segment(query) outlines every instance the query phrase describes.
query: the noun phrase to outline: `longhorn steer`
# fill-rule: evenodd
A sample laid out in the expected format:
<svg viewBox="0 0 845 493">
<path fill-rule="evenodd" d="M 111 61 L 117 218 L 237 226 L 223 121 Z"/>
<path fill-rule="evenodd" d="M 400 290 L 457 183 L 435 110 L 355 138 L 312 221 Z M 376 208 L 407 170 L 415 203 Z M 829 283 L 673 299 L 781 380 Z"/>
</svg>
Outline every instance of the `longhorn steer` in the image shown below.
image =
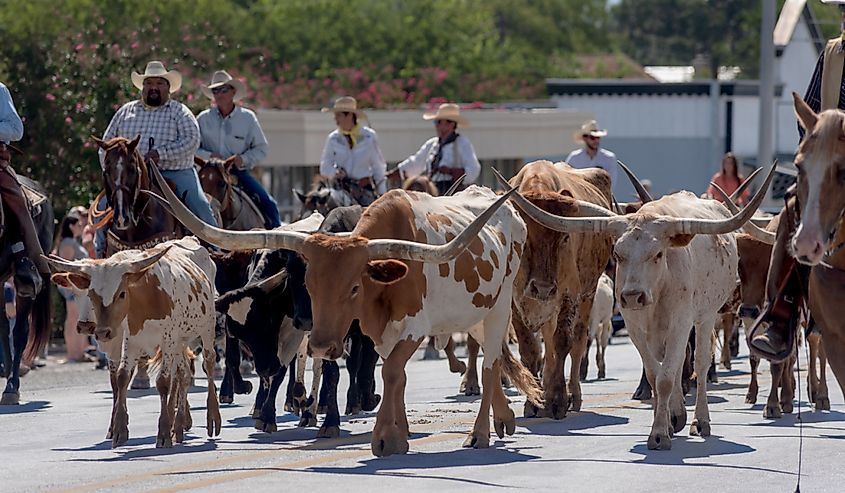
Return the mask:
<svg viewBox="0 0 845 493">
<path fill-rule="evenodd" d="M 564 418 L 568 409 L 579 411 L 582 403 L 580 379 L 581 362 L 587 347 L 589 319 L 597 282 L 610 257 L 612 240 L 608 234 L 581 233 L 577 234 L 562 233 L 545 228 L 529 217 L 526 218 L 528 238 L 514 286 L 513 324 L 519 342 L 522 361 L 537 379 L 542 369 L 546 414 L 555 419 Z M 606 209 L 610 207 L 610 176 L 602 169 L 576 170 L 564 163 L 553 164 L 548 161 L 536 161 L 526 165 L 508 183 L 535 206 L 559 216 L 593 215 L 585 203 L 596 204 Z M 564 366 L 567 356 L 572 357 L 568 394 Z M 525 402 L 525 416 L 536 416 L 539 410 L 530 402 Z M 542 358 L 537 335 L 538 330 L 542 332 L 546 356 Z M 576 198 L 584 201 L 580 207 L 576 202 Z"/>
<path fill-rule="evenodd" d="M 272 231 L 233 232 L 207 226 L 181 205 L 173 193 L 164 192 L 177 216 L 207 241 L 229 249 L 266 247 L 296 249 L 307 261 L 306 284 L 312 300 L 314 322 L 309 345 L 315 356 L 336 359 L 342 355 L 343 340 L 353 319 L 359 319 L 363 333 L 372 338 L 380 355 L 386 359 L 383 368 L 385 392 L 372 435 L 371 450 L 378 456 L 407 452 L 409 431 L 403 396 L 406 382 L 405 365 L 426 335 L 445 335 L 471 327 L 484 349 L 482 406 L 464 446 L 489 447 L 489 412 L 492 403 L 495 429 L 500 438 L 515 431 L 515 418 L 499 381 L 502 367 L 518 388 L 535 401 L 540 401 L 540 392 L 530 373 L 513 357 L 506 345 L 513 283 L 526 235 L 525 223 L 506 202 L 513 191 L 499 197 L 489 189 L 472 186 L 455 196 L 434 198 L 426 194 L 392 190 L 370 205 L 349 237 Z M 473 327 L 479 321 L 485 322 L 479 328 Z"/>
<path fill-rule="evenodd" d="M 655 391 L 655 416 L 647 444 L 650 449 L 670 449 L 673 434 L 683 429 L 687 419 L 680 379 L 687 341 L 691 330 L 695 325 L 698 350 L 695 357 L 695 369 L 698 375 L 705 375 L 712 359 L 711 336 L 719 310 L 734 289 L 737 265 L 736 241 L 732 232 L 742 226 L 758 207 L 775 171 L 772 165 L 766 182 L 745 210 L 733 216 L 717 201 L 700 199 L 690 192 L 679 192 L 645 204 L 637 213 L 619 217 L 607 209 L 600 217 L 562 217 L 549 214 L 518 194 L 514 196 L 520 207 L 543 225 L 565 233 L 607 233 L 616 238 L 614 256 L 617 264 L 616 295 L 631 338 L 642 357 L 648 379 Z M 695 417 L 690 427 L 690 435 L 710 436 L 710 423 L 705 380 L 700 378 L 697 387 Z"/>
<path fill-rule="evenodd" d="M 131 250 L 119 252 L 106 259 L 69 261 L 45 257 L 57 273 L 53 275 L 53 280 L 61 286 L 83 291 L 88 295 L 79 297 L 81 324 L 94 324 L 94 333 L 102 340 L 120 340 L 123 348 L 116 373 L 117 390 L 113 412 L 112 446 L 120 446 L 128 440 L 128 418 L 126 396 L 132 364 L 142 355 L 153 356 L 159 347 L 161 352 L 161 369 L 156 381 L 161 400 L 161 410 L 156 447 L 172 447 L 173 441 L 182 442 L 184 431 L 190 420 L 187 403 L 187 391 L 191 381 L 190 362 L 185 356 L 189 343 L 197 337 L 202 339 L 204 361 L 208 387 L 207 406 L 207 428 L 209 437 L 220 433 L 221 421 L 213 376 L 215 322 L 213 282 L 215 267 L 207 251 L 192 237 L 159 244 L 146 252 Z M 94 319 L 85 320 L 86 314 Z"/>
</svg>

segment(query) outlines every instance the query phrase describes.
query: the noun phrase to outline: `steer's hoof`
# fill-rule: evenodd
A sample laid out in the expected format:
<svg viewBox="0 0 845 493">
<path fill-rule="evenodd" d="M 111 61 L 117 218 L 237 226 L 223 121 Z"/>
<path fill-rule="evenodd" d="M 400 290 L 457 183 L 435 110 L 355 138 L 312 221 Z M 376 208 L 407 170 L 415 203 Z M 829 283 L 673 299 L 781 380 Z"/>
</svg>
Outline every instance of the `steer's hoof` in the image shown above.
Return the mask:
<svg viewBox="0 0 845 493">
<path fill-rule="evenodd" d="M 339 437 L 340 431 L 338 426 L 329 426 L 323 425 L 318 431 L 317 438 L 335 438 Z"/>
<path fill-rule="evenodd" d="M 685 408 L 682 413 L 678 414 L 673 414 L 670 409 L 671 419 L 671 428 L 674 433 L 678 433 L 682 431 L 685 427 L 687 420 L 687 416 Z"/>
<path fill-rule="evenodd" d="M 150 381 L 149 376 L 141 376 L 139 375 L 134 378 L 131 384 L 131 389 L 136 390 L 143 390 L 150 389 Z"/>
<path fill-rule="evenodd" d="M 0 405 L 19 405 L 20 401 L 20 394 L 17 392 L 13 392 L 5 393 L 2 394 L 2 398 L 0 398 Z"/>
<path fill-rule="evenodd" d="M 113 431 L 112 436 L 112 448 L 116 448 L 125 445 L 128 441 L 128 428 L 124 428 L 126 429 L 120 430 L 120 429 Z"/>
<path fill-rule="evenodd" d="M 158 436 L 156 443 L 156 448 L 173 448 L 173 437 L 169 435 L 165 436 Z"/>
<path fill-rule="evenodd" d="M 769 419 L 778 419 L 782 417 L 782 411 L 778 402 L 774 404 L 767 404 L 764 410 L 764 418 Z"/>
<path fill-rule="evenodd" d="M 666 434 L 655 433 L 649 436 L 647 445 L 650 450 L 669 450 L 672 448 L 670 435 Z"/>
<path fill-rule="evenodd" d="M 383 457 L 395 454 L 404 454 L 408 452 L 409 448 L 407 437 L 400 433 L 398 427 L 394 426 L 389 428 L 387 427 L 383 428 L 384 431 L 374 431 L 371 445 L 371 449 L 374 455 L 379 457 Z"/>
<path fill-rule="evenodd" d="M 473 380 L 464 379 L 461 384 L 460 388 L 460 392 L 467 396 L 481 395 L 481 390 L 477 380 L 473 379 Z"/>
<path fill-rule="evenodd" d="M 352 405 L 348 404 L 347 405 L 345 409 L 345 415 L 349 416 L 353 416 L 361 413 L 362 412 L 362 408 L 360 404 L 356 405 Z"/>
<path fill-rule="evenodd" d="M 785 414 L 791 414 L 793 411 L 793 404 L 791 400 L 790 401 L 782 402 L 781 405 L 782 412 Z"/>
<path fill-rule="evenodd" d="M 579 397 L 575 397 L 573 396 L 570 400 L 569 409 L 574 412 L 579 412 L 581 408 L 582 404 L 582 399 Z"/>
<path fill-rule="evenodd" d="M 299 427 L 317 427 L 317 420 L 316 416 L 312 415 L 310 411 L 304 411 L 300 420 L 298 424 Z"/>
<path fill-rule="evenodd" d="M 480 432 L 472 431 L 469 435 L 465 440 L 462 445 L 465 448 L 489 448 L 490 442 L 489 431 L 485 432 Z"/>
<path fill-rule="evenodd" d="M 564 400 L 563 402 L 557 401 L 547 401 L 547 402 L 542 414 L 545 417 L 551 418 L 557 420 L 565 418 L 569 405 L 569 403 Z"/>
<path fill-rule="evenodd" d="M 540 409 L 534 404 L 527 400 L 524 405 L 524 417 L 528 418 L 537 417 L 540 415 Z"/>
<path fill-rule="evenodd" d="M 231 404 L 234 402 L 233 395 L 220 395 L 219 400 L 220 404 Z"/>
<path fill-rule="evenodd" d="M 378 406 L 381 401 L 381 394 L 373 394 L 370 396 L 366 395 L 362 397 L 361 408 L 364 411 L 369 412 L 374 410 Z"/>
<path fill-rule="evenodd" d="M 467 367 L 466 363 L 459 360 L 455 360 L 454 362 L 450 361 L 449 366 L 450 372 L 462 375 L 466 373 Z"/>
<path fill-rule="evenodd" d="M 829 398 L 825 397 L 817 397 L 814 403 L 816 411 L 825 410 L 830 410 L 830 402 Z"/>
<path fill-rule="evenodd" d="M 254 426 L 257 430 L 268 433 L 272 433 L 277 431 L 277 424 L 273 421 L 265 421 L 261 419 L 256 419 Z"/>
<path fill-rule="evenodd" d="M 754 394 L 748 392 L 745 398 L 745 403 L 751 405 L 756 404 L 757 398 L 756 393 Z"/>
<path fill-rule="evenodd" d="M 701 421 L 694 419 L 690 426 L 690 436 L 696 436 L 707 437 L 711 435 L 711 429 L 710 422 L 705 421 Z"/>
<path fill-rule="evenodd" d="M 641 386 L 637 388 L 632 396 L 633 400 L 645 401 L 652 400 L 652 393 L 650 387 L 645 386 Z"/>
<path fill-rule="evenodd" d="M 505 434 L 509 436 L 515 434 L 515 420 L 512 416 L 510 419 L 502 420 L 494 418 L 494 428 L 496 433 L 499 438 L 504 438 Z"/>
</svg>

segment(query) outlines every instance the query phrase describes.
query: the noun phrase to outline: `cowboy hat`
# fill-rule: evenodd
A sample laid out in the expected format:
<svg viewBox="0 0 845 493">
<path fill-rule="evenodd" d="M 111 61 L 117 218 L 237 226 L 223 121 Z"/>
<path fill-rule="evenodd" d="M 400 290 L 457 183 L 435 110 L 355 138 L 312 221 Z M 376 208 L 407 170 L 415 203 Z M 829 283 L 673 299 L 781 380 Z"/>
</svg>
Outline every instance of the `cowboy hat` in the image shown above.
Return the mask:
<svg viewBox="0 0 845 493">
<path fill-rule="evenodd" d="M 589 135 L 593 137 L 603 137 L 607 135 L 607 129 L 599 129 L 596 120 L 590 120 L 582 125 L 580 130 L 574 134 L 574 140 L 577 142 L 582 142 L 585 135 Z"/>
<path fill-rule="evenodd" d="M 470 127 L 469 121 L 464 117 L 460 115 L 460 109 L 459 105 L 452 103 L 443 103 L 438 107 L 437 111 L 433 113 L 429 112 L 424 114 L 423 117 L 426 120 L 449 120 L 457 123 L 459 127 L 465 128 Z"/>
<path fill-rule="evenodd" d="M 354 97 L 348 96 L 344 96 L 336 99 L 333 106 L 331 108 L 325 107 L 320 110 L 323 112 L 331 112 L 335 113 L 342 112 L 346 112 L 355 113 L 359 119 L 368 119 L 365 113 L 357 107 L 357 101 Z"/>
<path fill-rule="evenodd" d="M 224 70 L 219 70 L 214 73 L 211 79 L 211 83 L 207 85 L 201 85 L 201 89 L 203 94 L 210 99 L 213 99 L 213 94 L 212 90 L 225 85 L 229 85 L 235 89 L 235 93 L 233 101 L 237 102 L 246 96 L 247 89 L 244 83 L 237 79 L 232 77 L 229 73 Z"/>
<path fill-rule="evenodd" d="M 182 75 L 176 70 L 167 71 L 161 61 L 151 61 L 147 64 L 143 75 L 136 72 L 131 73 L 131 79 L 133 84 L 137 89 L 142 90 L 144 80 L 148 78 L 155 77 L 166 79 L 169 82 L 171 94 L 176 92 L 180 89 L 182 82 Z"/>
</svg>

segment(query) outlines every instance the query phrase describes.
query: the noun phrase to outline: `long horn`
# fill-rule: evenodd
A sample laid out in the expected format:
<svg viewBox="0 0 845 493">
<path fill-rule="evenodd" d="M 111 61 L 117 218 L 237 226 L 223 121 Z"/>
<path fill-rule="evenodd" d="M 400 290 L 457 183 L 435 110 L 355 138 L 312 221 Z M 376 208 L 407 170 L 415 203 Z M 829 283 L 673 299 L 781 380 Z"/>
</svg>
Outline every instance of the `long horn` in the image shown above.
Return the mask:
<svg viewBox="0 0 845 493">
<path fill-rule="evenodd" d="M 653 201 L 653 198 L 645 188 L 640 181 L 632 171 L 623 163 L 618 159 L 617 162 L 626 174 L 634 187 L 640 198 L 643 203 L 647 203 Z"/>
<path fill-rule="evenodd" d="M 721 220 L 679 218 L 666 223 L 667 227 L 667 234 L 722 234 L 734 231 L 742 227 L 752 216 L 756 211 L 762 202 L 774 176 L 776 165 L 776 161 L 770 169 L 763 185 L 757 192 L 753 198 L 743 210 L 729 218 Z"/>
<path fill-rule="evenodd" d="M 255 286 L 262 290 L 265 293 L 269 293 L 274 290 L 283 283 L 287 280 L 288 275 L 287 271 L 283 269 L 277 273 L 255 284 Z"/>
<path fill-rule="evenodd" d="M 747 233 L 756 239 L 769 245 L 774 245 L 776 236 L 774 233 L 765 230 L 755 225 L 752 221 L 748 221 L 743 227 L 743 231 Z M 726 207 L 730 210 L 732 214 L 736 214 L 740 211 L 731 198 L 724 190 L 712 181 L 711 184 L 721 197 Z M 749 178 L 753 177 L 753 173 Z"/>
<path fill-rule="evenodd" d="M 157 167 L 153 166 L 152 171 L 155 179 L 159 185 L 174 216 L 194 234 L 207 242 L 227 250 L 247 250 L 267 248 L 300 251 L 308 234 L 291 231 L 231 231 L 211 226 L 194 215 L 178 198 L 166 184 Z"/>
<path fill-rule="evenodd" d="M 479 233 L 500 206 L 506 202 L 516 190 L 511 188 L 475 219 L 471 223 L 467 228 L 449 242 L 443 245 L 434 245 L 402 240 L 376 239 L 369 241 L 367 246 L 370 260 L 391 259 L 397 259 L 435 263 L 442 263 L 449 262 L 463 252 L 470 243 Z"/>
<path fill-rule="evenodd" d="M 539 223 L 551 229 L 556 229 L 546 225 L 546 221 L 550 224 L 554 223 L 555 218 L 561 217 L 549 213 L 538 207 L 532 202 L 518 193 L 512 197 L 515 203 L 527 214 L 533 218 Z M 596 218 L 616 217 L 618 214 L 608 210 L 601 206 L 585 200 L 577 200 L 579 217 Z M 503 186 L 511 186 L 506 179 L 494 168 L 493 173 Z M 538 215 L 543 217 L 543 219 L 538 219 L 530 212 L 533 211 Z M 572 233 L 577 233 L 578 231 L 571 230 Z M 580 232 L 594 232 L 592 230 Z"/>
<path fill-rule="evenodd" d="M 741 195 L 750 185 L 754 179 L 759 173 L 764 168 L 756 168 L 739 186 L 730 196 L 731 201 L 735 203 L 735 202 Z"/>
<path fill-rule="evenodd" d="M 464 173 L 457 179 L 456 179 L 446 192 L 445 191 L 444 196 L 451 196 L 456 192 L 458 188 L 466 177 L 466 174 Z"/>
<path fill-rule="evenodd" d="M 168 246 L 159 252 L 155 254 L 133 261 L 129 263 L 129 268 L 127 272 L 138 273 L 146 269 L 154 264 L 160 260 L 170 250 L 171 246 Z"/>
<path fill-rule="evenodd" d="M 48 264 L 54 273 L 60 273 L 64 272 L 84 274 L 87 275 L 83 270 L 83 266 L 78 263 L 70 261 L 54 255 L 42 255 L 41 256 Z"/>
</svg>

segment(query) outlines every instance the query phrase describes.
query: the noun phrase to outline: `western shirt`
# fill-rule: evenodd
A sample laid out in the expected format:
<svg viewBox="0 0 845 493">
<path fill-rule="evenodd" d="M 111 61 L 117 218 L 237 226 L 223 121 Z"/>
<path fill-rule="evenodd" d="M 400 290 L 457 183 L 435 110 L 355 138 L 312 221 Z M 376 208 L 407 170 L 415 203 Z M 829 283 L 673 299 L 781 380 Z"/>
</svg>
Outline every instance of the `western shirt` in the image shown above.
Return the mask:
<svg viewBox="0 0 845 493">
<path fill-rule="evenodd" d="M 0 83 L 0 141 L 7 143 L 14 141 L 19 141 L 23 135 L 23 124 L 16 110 L 12 100 L 10 92 L 4 84 Z"/>
<path fill-rule="evenodd" d="M 566 159 L 566 163 L 575 168 L 581 169 L 586 168 L 601 168 L 609 173 L 611 181 L 611 185 L 615 184 L 618 168 L 616 155 L 612 152 L 599 147 L 595 157 L 591 157 L 584 148 L 578 149 L 570 153 Z"/>
<path fill-rule="evenodd" d="M 159 154 L 158 168 L 164 170 L 178 170 L 192 168 L 194 164 L 193 158 L 199 146 L 200 136 L 197 120 L 189 109 L 183 104 L 173 99 L 158 107 L 146 107 L 140 99 L 125 104 L 117 111 L 106 130 L 103 139 L 107 141 L 115 137 L 124 137 L 131 140 L 140 135 L 139 150 L 143 156 L 150 150 L 150 138 L 154 138 L 153 147 Z M 101 149 L 99 153 L 101 166 L 105 157 L 105 152 Z"/>
<path fill-rule="evenodd" d="M 481 167 L 472 144 L 467 137 L 460 135 L 454 141 L 444 145 L 438 167 L 463 168 L 466 175 L 463 182 L 466 185 L 476 182 L 481 172 Z M 398 165 L 398 169 L 403 173 L 403 177 L 408 176 L 415 176 L 423 174 L 431 174 L 430 179 L 435 182 L 442 181 L 453 181 L 453 176 L 436 172 L 432 174 L 431 164 L 437 153 L 440 143 L 438 137 L 433 137 L 424 143 L 416 153 L 408 157 Z"/>
<path fill-rule="evenodd" d="M 213 153 L 227 158 L 236 155 L 240 155 L 243 161 L 242 169 L 251 169 L 267 156 L 268 143 L 254 111 L 236 105 L 232 112 L 224 118 L 216 106 L 203 111 L 197 117 L 201 137 L 200 146 L 196 154 L 207 161 Z"/>
<path fill-rule="evenodd" d="M 376 189 L 380 193 L 384 193 L 386 189 L 386 162 L 379 147 L 376 132 L 369 127 L 361 126 L 359 132 L 356 143 L 351 149 L 346 137 L 337 129 L 329 134 L 325 143 L 320 162 L 320 174 L 327 176 L 334 176 L 338 169 L 343 169 L 348 177 L 355 180 L 359 180 L 367 177 L 371 178 Z"/>
</svg>

